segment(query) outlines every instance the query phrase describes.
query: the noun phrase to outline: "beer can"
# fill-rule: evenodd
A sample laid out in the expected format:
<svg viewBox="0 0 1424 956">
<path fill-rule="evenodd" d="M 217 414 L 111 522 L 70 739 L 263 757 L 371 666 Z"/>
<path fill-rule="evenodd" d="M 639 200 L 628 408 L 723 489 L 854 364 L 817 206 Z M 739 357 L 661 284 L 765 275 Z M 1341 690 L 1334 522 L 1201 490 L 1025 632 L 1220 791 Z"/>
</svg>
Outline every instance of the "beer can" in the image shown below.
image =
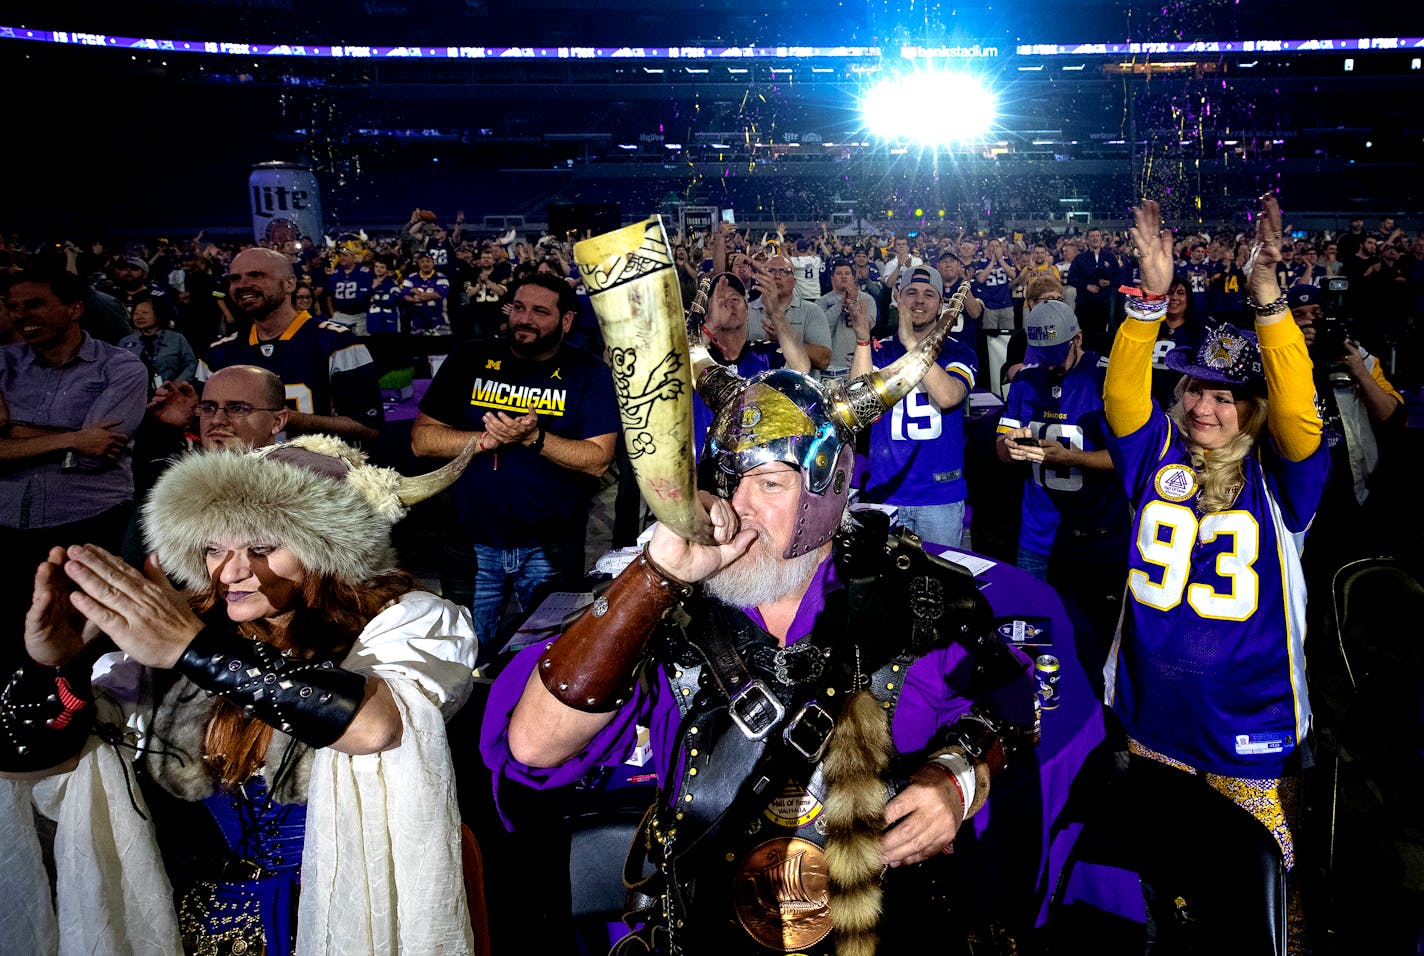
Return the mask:
<svg viewBox="0 0 1424 956">
<path fill-rule="evenodd" d="M 1061 664 L 1056 656 L 1045 654 L 1037 657 L 1035 661 L 1035 673 L 1038 699 L 1042 710 L 1051 710 L 1057 708 L 1060 702 L 1059 689 L 1061 674 Z"/>
</svg>

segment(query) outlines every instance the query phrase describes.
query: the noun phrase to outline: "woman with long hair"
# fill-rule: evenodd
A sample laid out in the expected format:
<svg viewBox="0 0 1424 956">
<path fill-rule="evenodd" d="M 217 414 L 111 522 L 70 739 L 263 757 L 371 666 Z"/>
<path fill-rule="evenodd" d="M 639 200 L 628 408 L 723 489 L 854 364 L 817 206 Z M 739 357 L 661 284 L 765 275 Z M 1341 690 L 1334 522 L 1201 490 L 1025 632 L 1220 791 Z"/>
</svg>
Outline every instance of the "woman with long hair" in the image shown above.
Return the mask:
<svg viewBox="0 0 1424 956">
<path fill-rule="evenodd" d="M 461 834 L 444 725 L 470 694 L 476 643 L 468 612 L 426 592 L 395 568 L 389 529 L 410 504 L 453 482 L 469 455 L 417 480 L 368 465 L 361 452 L 323 435 L 256 451 L 193 453 L 173 465 L 155 486 L 143 511 L 150 554 L 142 574 L 93 544 L 54 550 L 39 568 L 24 637 L 27 659 L 0 694 L 0 721 L 10 733 L 0 747 L 0 792 L 17 811 L 0 823 L 0 857 L 31 863 L 0 901 L 0 925 L 55 924 L 26 788 L 36 809 L 57 820 L 56 844 L 66 847 L 57 886 L 60 951 L 230 953 L 470 952 L 473 941 L 461 870 Z M 100 631 L 119 650 L 95 663 Z"/>
<path fill-rule="evenodd" d="M 1266 196 L 1248 281 L 1249 304 L 1255 314 L 1255 333 L 1224 324 L 1209 328 L 1198 345 L 1177 347 L 1167 354 L 1167 365 L 1181 375 L 1171 415 L 1148 397 L 1152 356 L 1174 284 L 1170 233 L 1161 229 L 1157 203 L 1145 200 L 1132 230 L 1141 256 L 1142 289 L 1128 298 L 1127 316 L 1118 332 L 1104 386 L 1112 459 L 1134 509 L 1126 604 L 1116 641 L 1105 668 L 1106 700 L 1125 726 L 1141 805 L 1162 806 L 1189 788 L 1202 788 L 1208 802 L 1224 797 L 1257 819 L 1274 840 L 1284 871 L 1295 874 L 1300 778 L 1309 742 L 1310 708 L 1305 685 L 1303 636 L 1305 596 L 1299 557 L 1302 541 L 1318 505 L 1328 469 L 1306 345 L 1274 277 L 1281 236 L 1279 207 Z M 1230 932 L 1246 925 L 1266 925 L 1267 891 L 1249 886 L 1229 899 L 1204 902 L 1188 891 L 1187 910 L 1211 939 L 1238 943 L 1233 952 L 1261 951 Z M 1247 870 L 1243 860 L 1220 859 L 1222 881 Z M 1172 880 L 1160 854 L 1152 864 Z M 1292 920 L 1292 943 L 1299 943 L 1299 920 Z M 1179 895 L 1160 885 L 1157 899 Z"/>
</svg>

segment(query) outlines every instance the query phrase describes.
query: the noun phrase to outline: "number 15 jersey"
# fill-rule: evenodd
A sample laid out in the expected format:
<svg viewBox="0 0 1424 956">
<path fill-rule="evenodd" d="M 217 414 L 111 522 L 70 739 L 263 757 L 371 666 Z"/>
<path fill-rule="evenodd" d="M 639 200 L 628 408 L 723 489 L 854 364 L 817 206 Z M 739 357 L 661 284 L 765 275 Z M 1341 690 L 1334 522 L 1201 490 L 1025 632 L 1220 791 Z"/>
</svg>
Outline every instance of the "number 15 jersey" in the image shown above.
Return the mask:
<svg viewBox="0 0 1424 956">
<path fill-rule="evenodd" d="M 865 501 L 910 506 L 949 504 L 965 500 L 968 491 L 964 479 L 964 416 L 967 399 L 951 410 L 941 412 L 918 386 L 873 424 L 870 434 L 870 467 L 864 490 Z M 974 350 L 952 337 L 947 337 L 935 362 L 969 390 L 972 386 L 978 365 Z M 880 340 L 880 347 L 872 351 L 875 367 L 884 369 L 906 353 L 897 335 Z"/>
<path fill-rule="evenodd" d="M 1117 711 L 1130 735 L 1148 747 L 1202 770 L 1236 777 L 1269 778 L 1284 776 L 1287 759 L 1308 733 L 1311 717 L 1305 682 L 1304 637 L 1305 590 L 1299 559 L 1303 539 L 1318 504 L 1328 468 L 1328 454 L 1323 444 L 1299 463 L 1282 457 L 1266 430 L 1244 461 L 1244 485 L 1230 509 L 1203 515 L 1195 510 L 1200 489 L 1185 438 L 1155 404 L 1145 424 L 1128 435 L 1108 439 L 1111 455 L 1135 511 L 1129 550 L 1129 577 L 1124 617 L 1105 668 L 1106 702 Z"/>
</svg>

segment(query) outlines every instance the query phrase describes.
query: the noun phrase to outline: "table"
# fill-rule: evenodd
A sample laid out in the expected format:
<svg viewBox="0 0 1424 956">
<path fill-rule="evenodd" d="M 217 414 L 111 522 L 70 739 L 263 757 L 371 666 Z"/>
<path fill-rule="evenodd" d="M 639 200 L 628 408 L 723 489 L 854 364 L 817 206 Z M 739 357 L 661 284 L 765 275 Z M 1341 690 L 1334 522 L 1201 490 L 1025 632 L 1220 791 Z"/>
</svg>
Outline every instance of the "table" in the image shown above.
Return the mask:
<svg viewBox="0 0 1424 956">
<path fill-rule="evenodd" d="M 988 805 L 970 821 L 976 839 L 982 843 L 981 856 L 991 855 L 1001 862 L 995 873 L 1002 898 L 1031 900 L 1035 911 L 1009 914 L 1019 922 L 1046 923 L 1050 900 L 1082 825 L 1072 818 L 1069 798 L 1075 780 L 1089 754 L 1105 739 L 1104 713 L 1100 702 L 1094 698 L 1074 645 L 1074 631 L 1057 593 L 1048 585 L 1014 566 L 998 562 L 975 574 L 996 618 L 1047 617 L 1052 646 L 1026 650 L 1026 654 L 1051 653 L 1060 661 L 1059 706 L 1042 712 L 1040 745 L 997 779 Z M 1140 912 L 1141 898 L 1135 875 L 1096 874 L 1104 885 L 1101 894 L 1073 886 L 1081 899 L 1107 899 L 1111 910 L 1130 916 L 1134 899 Z M 978 567 L 990 558 L 926 542 L 926 551 Z"/>
</svg>

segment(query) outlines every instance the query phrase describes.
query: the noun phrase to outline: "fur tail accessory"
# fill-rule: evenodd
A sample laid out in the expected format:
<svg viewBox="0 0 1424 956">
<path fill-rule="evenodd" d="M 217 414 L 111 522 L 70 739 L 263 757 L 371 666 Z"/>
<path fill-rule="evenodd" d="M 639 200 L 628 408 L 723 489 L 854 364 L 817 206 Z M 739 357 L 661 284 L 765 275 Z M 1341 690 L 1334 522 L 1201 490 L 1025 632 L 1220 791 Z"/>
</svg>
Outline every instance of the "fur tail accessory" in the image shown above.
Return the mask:
<svg viewBox="0 0 1424 956">
<path fill-rule="evenodd" d="M 829 903 L 837 938 L 837 956 L 873 956 L 877 948 L 882 902 L 881 876 L 884 870 L 879 837 L 885 826 L 886 782 L 892 743 L 885 710 L 868 691 L 859 691 L 847 702 L 830 740 L 824 765 L 827 796 L 824 814 L 827 823 L 826 848 L 830 888 Z"/>
</svg>

